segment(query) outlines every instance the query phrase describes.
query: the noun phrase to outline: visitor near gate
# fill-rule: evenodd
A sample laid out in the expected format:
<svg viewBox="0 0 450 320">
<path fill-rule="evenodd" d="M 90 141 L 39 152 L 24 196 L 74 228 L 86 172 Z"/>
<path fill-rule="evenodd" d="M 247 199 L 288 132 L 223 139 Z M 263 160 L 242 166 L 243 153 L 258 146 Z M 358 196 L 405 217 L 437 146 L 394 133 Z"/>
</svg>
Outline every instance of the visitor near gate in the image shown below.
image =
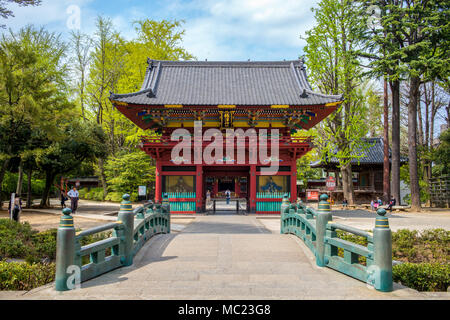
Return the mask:
<svg viewBox="0 0 450 320">
<path fill-rule="evenodd" d="M 210 190 L 207 190 L 206 199 L 206 205 L 208 208 L 211 202 L 211 194 Z"/>
<path fill-rule="evenodd" d="M 228 204 L 230 203 L 231 193 L 229 189 L 227 189 L 225 193 L 226 197 L 226 203 Z"/>
<path fill-rule="evenodd" d="M 12 219 L 17 222 L 19 222 L 20 214 L 22 210 L 22 202 L 20 198 L 21 197 L 16 194 L 15 193 L 14 204 L 12 214 Z M 8 209 L 11 213 L 11 208 L 12 204 L 11 200 L 10 200 Z"/>
<path fill-rule="evenodd" d="M 66 193 L 61 188 L 60 192 L 60 196 L 61 206 L 62 209 L 66 208 L 65 201 L 69 200 L 68 199 Z"/>
<path fill-rule="evenodd" d="M 395 198 L 392 197 L 390 201 L 389 200 L 389 204 L 387 208 L 389 210 L 392 212 L 393 206 L 395 206 L 396 202 Z"/>
<path fill-rule="evenodd" d="M 343 208 L 347 208 L 348 204 L 347 198 L 346 200 L 345 197 L 342 203 L 342 206 Z"/>
<path fill-rule="evenodd" d="M 71 201 L 71 209 L 73 214 L 75 214 L 77 209 L 79 197 L 79 193 L 76 188 L 75 186 L 66 194 L 70 197 Z"/>
</svg>

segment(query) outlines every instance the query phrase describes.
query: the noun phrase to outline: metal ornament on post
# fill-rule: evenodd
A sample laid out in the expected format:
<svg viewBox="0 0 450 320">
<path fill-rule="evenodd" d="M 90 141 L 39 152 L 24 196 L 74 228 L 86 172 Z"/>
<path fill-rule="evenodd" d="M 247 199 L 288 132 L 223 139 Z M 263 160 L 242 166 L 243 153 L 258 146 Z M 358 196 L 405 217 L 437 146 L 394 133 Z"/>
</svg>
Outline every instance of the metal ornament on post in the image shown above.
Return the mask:
<svg viewBox="0 0 450 320">
<path fill-rule="evenodd" d="M 70 208 L 64 208 L 62 211 L 62 215 L 57 232 L 56 266 L 55 285 L 57 291 L 67 291 L 73 289 L 74 286 L 70 287 L 67 282 L 71 275 L 67 272 L 69 267 L 74 265 L 75 249 L 75 231 L 73 217 L 69 214 L 73 213 Z"/>
<path fill-rule="evenodd" d="M 332 217 L 330 205 L 328 201 L 328 195 L 322 194 L 320 197 L 320 201 L 318 205 L 317 215 L 316 220 L 316 262 L 317 266 L 324 267 L 326 266 L 325 255 L 325 242 L 326 226 L 328 222 L 332 220 Z"/>
<path fill-rule="evenodd" d="M 392 269 L 392 236 L 388 218 L 384 216 L 387 214 L 385 209 L 381 208 L 377 210 L 377 217 L 375 223 L 375 227 L 373 230 L 374 254 L 374 265 L 376 269 L 373 275 L 373 284 L 376 289 L 383 292 L 389 292 L 393 290 Z"/>
<path fill-rule="evenodd" d="M 123 200 L 120 206 L 120 210 L 118 214 L 118 220 L 123 222 L 124 228 L 124 256 L 121 260 L 123 266 L 129 266 L 133 264 L 133 240 L 134 220 L 134 216 L 129 194 L 123 194 Z"/>
<path fill-rule="evenodd" d="M 289 197 L 287 193 L 285 193 L 282 200 L 281 207 L 281 217 L 280 222 L 281 220 L 280 233 L 283 234 L 284 232 L 284 227 L 283 225 L 284 221 L 283 219 L 285 214 L 290 206 Z"/>
</svg>

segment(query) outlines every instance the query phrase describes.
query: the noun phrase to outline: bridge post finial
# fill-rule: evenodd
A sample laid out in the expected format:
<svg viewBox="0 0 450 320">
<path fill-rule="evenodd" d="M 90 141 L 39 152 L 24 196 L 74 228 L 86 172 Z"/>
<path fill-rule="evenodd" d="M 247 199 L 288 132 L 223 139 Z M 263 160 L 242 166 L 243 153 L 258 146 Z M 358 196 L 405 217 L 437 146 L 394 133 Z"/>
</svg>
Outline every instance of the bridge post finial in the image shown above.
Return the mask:
<svg viewBox="0 0 450 320">
<path fill-rule="evenodd" d="M 71 215 L 72 211 L 68 208 L 62 209 L 62 214 L 57 232 L 56 266 L 55 283 L 55 287 L 56 291 L 67 291 L 75 288 L 75 283 L 72 288 L 69 287 L 67 282 L 71 274 L 67 272 L 67 267 L 75 265 L 75 234 L 74 221 Z"/>
<path fill-rule="evenodd" d="M 316 264 L 321 267 L 326 266 L 325 257 L 325 242 L 326 226 L 328 222 L 332 220 L 332 216 L 331 212 L 330 203 L 327 201 L 329 197 L 325 194 L 320 195 L 320 201 L 318 205 L 317 215 L 316 220 Z"/>
<path fill-rule="evenodd" d="M 386 210 L 382 208 L 377 210 L 377 215 L 375 223 L 375 227 L 373 230 L 374 254 L 374 264 L 375 268 L 373 278 L 373 284 L 376 289 L 383 292 L 389 292 L 393 290 L 392 269 L 392 237 L 388 219 L 386 216 Z"/>
<path fill-rule="evenodd" d="M 170 223 L 171 218 L 170 213 L 170 204 L 169 200 L 168 193 L 163 193 L 161 209 L 163 214 L 168 216 L 166 217 L 167 221 L 167 228 L 166 233 L 170 233 L 171 226 Z"/>
<path fill-rule="evenodd" d="M 281 217 L 280 222 L 281 220 L 280 233 L 283 234 L 284 234 L 284 215 L 289 212 L 290 203 L 289 200 L 289 195 L 286 193 L 285 193 L 282 200 L 281 209 Z"/>
<path fill-rule="evenodd" d="M 130 194 L 123 194 L 123 200 L 120 205 L 120 210 L 118 214 L 118 220 L 122 222 L 124 226 L 124 241 L 123 239 L 124 246 L 123 257 L 121 257 L 121 262 L 123 266 L 128 266 L 132 265 L 133 261 L 133 241 L 134 219 L 134 215 L 130 198 Z"/>
</svg>

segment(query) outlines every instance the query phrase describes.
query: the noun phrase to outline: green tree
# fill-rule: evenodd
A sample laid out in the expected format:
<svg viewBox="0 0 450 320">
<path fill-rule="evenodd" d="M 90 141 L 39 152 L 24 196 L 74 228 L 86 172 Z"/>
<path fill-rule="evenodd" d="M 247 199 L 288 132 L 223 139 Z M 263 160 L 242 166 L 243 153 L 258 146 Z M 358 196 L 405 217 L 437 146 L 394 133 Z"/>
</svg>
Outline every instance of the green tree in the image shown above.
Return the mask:
<svg viewBox="0 0 450 320">
<path fill-rule="evenodd" d="M 446 175 L 450 174 L 450 129 L 448 129 L 441 134 L 439 139 L 440 143 L 435 151 L 435 155 L 436 166 L 433 168 L 437 175 Z"/>
<path fill-rule="evenodd" d="M 344 101 L 335 112 L 326 119 L 323 125 L 318 127 L 319 134 L 315 142 L 319 144 L 324 158 L 334 156 L 338 158 L 342 177 L 344 197 L 352 204 L 354 200 L 354 195 L 351 162 L 357 155 L 354 151 L 358 149 L 364 149 L 364 144 L 362 138 L 367 134 L 367 126 L 365 122 L 367 110 L 363 90 L 359 85 L 362 80 L 362 71 L 356 56 L 361 30 L 363 26 L 359 17 L 360 13 L 358 8 L 352 5 L 352 1 L 346 0 L 322 0 L 318 5 L 318 9 L 313 9 L 316 20 L 316 27 L 306 32 L 306 40 L 307 44 L 304 49 L 309 70 L 309 76 L 313 84 L 322 92 L 329 94 L 343 94 Z"/>
<path fill-rule="evenodd" d="M 63 61 L 65 54 L 65 45 L 55 33 L 51 33 L 42 28 L 37 29 L 30 25 L 21 29 L 16 33 L 12 31 L 2 34 L 0 41 L 0 132 L 3 143 L 0 150 L 2 161 L 0 176 L 0 185 L 11 158 L 18 157 L 28 148 L 39 148 L 39 146 L 29 143 L 28 139 L 33 136 L 29 133 L 35 130 L 41 130 L 49 138 L 57 139 L 58 131 L 57 127 L 60 120 L 71 116 L 71 112 L 66 110 L 65 99 L 60 99 L 67 89 L 65 81 L 66 67 Z M 20 191 L 22 182 L 20 173 L 17 191 Z M 18 169 L 21 173 L 23 165 L 21 161 Z"/>
<path fill-rule="evenodd" d="M 106 138 L 101 127 L 93 123 L 88 123 L 84 122 L 79 119 L 75 119 L 68 124 L 63 131 L 64 139 L 52 142 L 49 146 L 38 153 L 36 159 L 37 165 L 45 174 L 45 188 L 41 200 L 40 207 L 47 206 L 50 189 L 54 182 L 55 178 L 58 174 L 66 174 L 76 172 L 80 167 L 84 161 L 91 161 L 98 157 L 106 157 L 106 151 L 105 144 Z"/>
<path fill-rule="evenodd" d="M 116 193 L 120 196 L 126 193 L 132 194 L 133 193 L 137 193 L 138 186 L 144 185 L 145 186 L 154 186 L 155 177 L 154 173 L 155 169 L 153 161 L 147 154 L 141 151 L 136 151 L 134 152 L 124 152 L 114 157 L 113 156 L 109 157 L 105 165 L 105 171 L 110 191 Z"/>
</svg>

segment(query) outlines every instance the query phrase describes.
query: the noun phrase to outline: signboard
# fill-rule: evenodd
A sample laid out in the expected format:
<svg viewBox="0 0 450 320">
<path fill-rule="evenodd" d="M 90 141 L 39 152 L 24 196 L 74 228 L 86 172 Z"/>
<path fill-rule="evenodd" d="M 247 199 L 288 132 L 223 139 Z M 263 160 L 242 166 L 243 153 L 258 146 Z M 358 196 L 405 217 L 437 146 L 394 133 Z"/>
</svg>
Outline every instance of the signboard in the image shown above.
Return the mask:
<svg viewBox="0 0 450 320">
<path fill-rule="evenodd" d="M 327 176 L 326 182 L 326 186 L 328 191 L 333 191 L 335 189 L 336 185 L 336 179 L 334 177 L 330 176 L 328 178 Z"/>
<path fill-rule="evenodd" d="M 318 201 L 319 199 L 319 191 L 317 190 L 306 190 L 306 196 L 307 200 L 313 200 Z"/>
<path fill-rule="evenodd" d="M 141 196 L 146 196 L 147 193 L 146 186 L 139 186 L 138 189 L 138 195 Z"/>
</svg>

